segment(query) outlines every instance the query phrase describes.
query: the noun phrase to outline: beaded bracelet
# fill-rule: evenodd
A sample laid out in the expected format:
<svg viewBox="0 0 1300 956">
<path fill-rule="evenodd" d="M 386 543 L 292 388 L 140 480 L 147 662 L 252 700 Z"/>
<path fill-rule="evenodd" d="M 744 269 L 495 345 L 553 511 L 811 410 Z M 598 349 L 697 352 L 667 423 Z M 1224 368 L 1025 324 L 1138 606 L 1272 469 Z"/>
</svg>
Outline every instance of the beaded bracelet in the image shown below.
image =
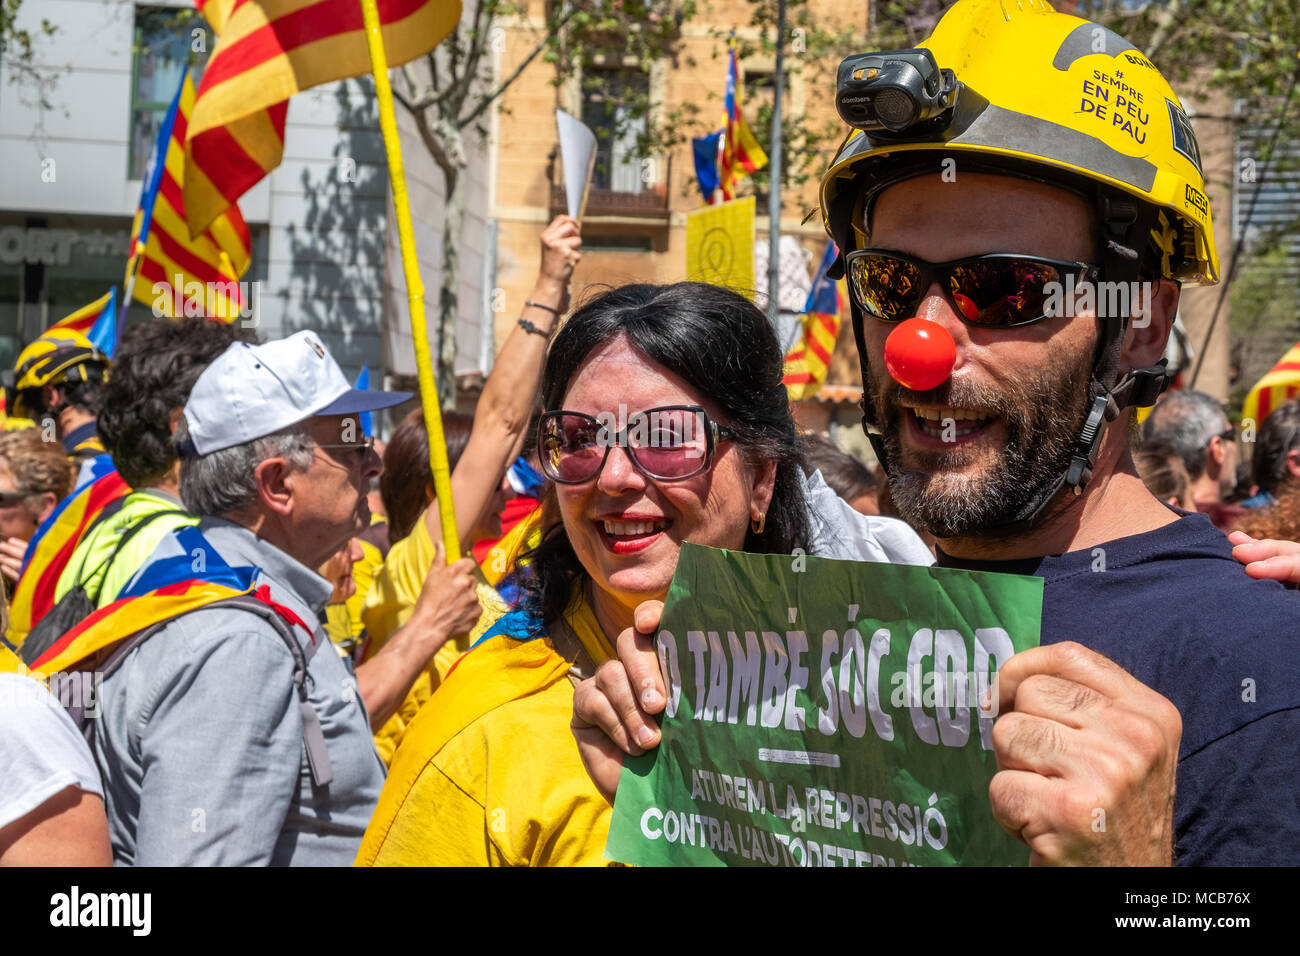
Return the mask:
<svg viewBox="0 0 1300 956">
<path fill-rule="evenodd" d="M 561 314 L 558 309 L 539 303 L 529 300 L 525 300 L 525 307 L 531 307 L 550 312 L 558 318 Z"/>
</svg>

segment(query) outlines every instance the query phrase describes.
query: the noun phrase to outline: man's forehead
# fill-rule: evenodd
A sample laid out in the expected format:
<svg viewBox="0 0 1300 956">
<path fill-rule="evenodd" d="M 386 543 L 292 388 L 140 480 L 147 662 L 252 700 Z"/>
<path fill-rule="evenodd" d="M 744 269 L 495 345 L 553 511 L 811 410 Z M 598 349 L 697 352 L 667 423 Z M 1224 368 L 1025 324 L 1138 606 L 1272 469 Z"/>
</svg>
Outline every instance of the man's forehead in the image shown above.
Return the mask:
<svg viewBox="0 0 1300 956">
<path fill-rule="evenodd" d="M 889 248 L 935 261 L 996 252 L 1019 252 L 1057 258 L 1092 261 L 1096 253 L 1095 217 L 1091 204 L 1076 193 L 1043 183 L 984 173 L 957 173 L 950 178 L 939 172 L 903 180 L 880 191 L 865 223 L 871 246 Z"/>
<path fill-rule="evenodd" d="M 313 437 L 323 441 L 336 441 L 348 430 L 355 432 L 359 427 L 359 416 L 355 414 L 348 415 L 316 416 L 309 419 L 309 430 Z"/>
</svg>

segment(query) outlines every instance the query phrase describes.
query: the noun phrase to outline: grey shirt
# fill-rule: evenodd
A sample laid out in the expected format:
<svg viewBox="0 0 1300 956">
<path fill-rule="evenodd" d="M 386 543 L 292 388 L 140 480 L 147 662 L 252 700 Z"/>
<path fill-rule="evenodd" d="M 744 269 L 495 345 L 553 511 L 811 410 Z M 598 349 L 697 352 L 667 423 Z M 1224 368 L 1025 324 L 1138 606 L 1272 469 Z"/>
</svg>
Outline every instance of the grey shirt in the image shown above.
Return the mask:
<svg viewBox="0 0 1300 956">
<path fill-rule="evenodd" d="M 367 714 L 350 667 L 334 650 L 319 623 L 319 613 L 332 591 L 325 579 L 243 527 L 221 519 L 205 517 L 197 528 L 228 565 L 260 567 L 259 583 L 269 585 L 271 599 L 296 613 L 314 632 L 293 628 L 308 659 L 309 701 L 320 719 L 333 772 L 333 782 L 314 788 L 303 741 L 300 705 L 293 681 L 293 656 L 269 622 L 238 608 L 202 609 L 179 617 L 127 655 L 120 669 L 105 680 L 91 746 L 102 773 L 114 860 L 121 865 L 351 865 L 383 785 L 385 770 L 374 746 Z M 161 542 L 151 560 L 181 553 L 174 535 Z"/>
</svg>

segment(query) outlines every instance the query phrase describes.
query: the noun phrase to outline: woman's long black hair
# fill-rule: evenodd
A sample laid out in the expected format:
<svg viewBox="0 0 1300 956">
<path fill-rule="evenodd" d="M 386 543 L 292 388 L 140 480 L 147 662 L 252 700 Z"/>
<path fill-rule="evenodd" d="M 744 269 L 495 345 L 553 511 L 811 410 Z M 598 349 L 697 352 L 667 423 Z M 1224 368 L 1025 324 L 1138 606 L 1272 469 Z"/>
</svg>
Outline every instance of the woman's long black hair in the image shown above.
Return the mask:
<svg viewBox="0 0 1300 956">
<path fill-rule="evenodd" d="M 542 385 L 544 410 L 558 409 L 577 369 L 594 350 L 619 335 L 647 357 L 672 371 L 717 404 L 752 469 L 769 460 L 777 461 L 774 490 L 762 535 L 748 530 L 743 550 L 759 553 L 790 553 L 808 545 L 809 525 L 800 474 L 801 445 L 782 382 L 783 356 L 770 322 L 753 303 L 733 291 L 703 283 L 685 282 L 668 285 L 634 284 L 606 291 L 577 310 L 555 337 L 548 354 Z M 540 545 L 520 556 L 518 577 L 524 609 L 547 625 L 559 618 L 569 603 L 574 582 L 586 574 L 567 537 L 551 485 L 544 496 Z"/>
</svg>

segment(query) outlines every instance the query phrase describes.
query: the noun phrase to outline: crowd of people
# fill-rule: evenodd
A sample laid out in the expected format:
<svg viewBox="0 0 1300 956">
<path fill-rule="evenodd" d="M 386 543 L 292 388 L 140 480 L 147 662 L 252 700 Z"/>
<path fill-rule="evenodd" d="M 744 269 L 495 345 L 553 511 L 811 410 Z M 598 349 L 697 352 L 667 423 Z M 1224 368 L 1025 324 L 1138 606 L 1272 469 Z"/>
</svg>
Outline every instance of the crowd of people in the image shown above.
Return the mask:
<svg viewBox="0 0 1300 956">
<path fill-rule="evenodd" d="M 1113 140 L 1068 126 L 1046 78 L 1084 66 L 1061 55 L 1082 20 L 1039 9 L 986 21 L 988 3 L 960 0 L 927 45 L 980 100 L 958 98 L 947 134 L 859 131 L 845 142 L 822 183 L 822 207 L 848 287 L 875 463 L 870 467 L 796 425 L 782 380 L 782 350 L 767 317 L 739 292 L 695 282 L 589 289 L 571 312 L 568 287 L 582 247 L 578 221 L 560 215 L 542 231 L 540 273 L 471 415 L 443 414 L 459 560 L 449 563 L 420 410 L 392 422 L 387 444 L 367 433 L 365 418 L 410 401 L 409 393 L 353 389 L 315 332 L 267 341 L 220 321 L 152 319 L 130 329 L 111 360 L 75 334 L 47 334 L 20 355 L 8 410 L 35 423 L 0 433 L 0 561 L 10 608 L 0 660 L 0 863 L 88 865 L 601 865 L 623 758 L 657 746 L 666 691 L 652 641 L 683 541 L 745 551 L 1037 575 L 1044 583 L 1040 646 L 1014 656 L 1002 669 L 989 814 L 1041 864 L 1294 864 L 1300 831 L 1295 736 L 1300 730 L 1300 401 L 1279 408 L 1259 427 L 1249 482 L 1238 483 L 1240 443 L 1219 401 L 1169 384 L 1161 360 L 1183 282 L 1215 279 L 1210 223 L 1151 185 L 1156 174 L 1204 187 L 1178 127 L 1147 144 L 1147 170 L 1114 161 Z M 1072 269 L 1151 288 L 1144 319 L 1046 308 L 1046 283 Z M 897 370 L 890 335 L 918 316 L 952 337 L 955 357 L 941 380 L 922 387 Z M 1154 69 L 1137 80 L 1153 102 L 1178 98 Z M 1015 62 L 1015 89 L 996 79 Z M 958 156 L 955 181 L 938 160 Z"/>
</svg>

